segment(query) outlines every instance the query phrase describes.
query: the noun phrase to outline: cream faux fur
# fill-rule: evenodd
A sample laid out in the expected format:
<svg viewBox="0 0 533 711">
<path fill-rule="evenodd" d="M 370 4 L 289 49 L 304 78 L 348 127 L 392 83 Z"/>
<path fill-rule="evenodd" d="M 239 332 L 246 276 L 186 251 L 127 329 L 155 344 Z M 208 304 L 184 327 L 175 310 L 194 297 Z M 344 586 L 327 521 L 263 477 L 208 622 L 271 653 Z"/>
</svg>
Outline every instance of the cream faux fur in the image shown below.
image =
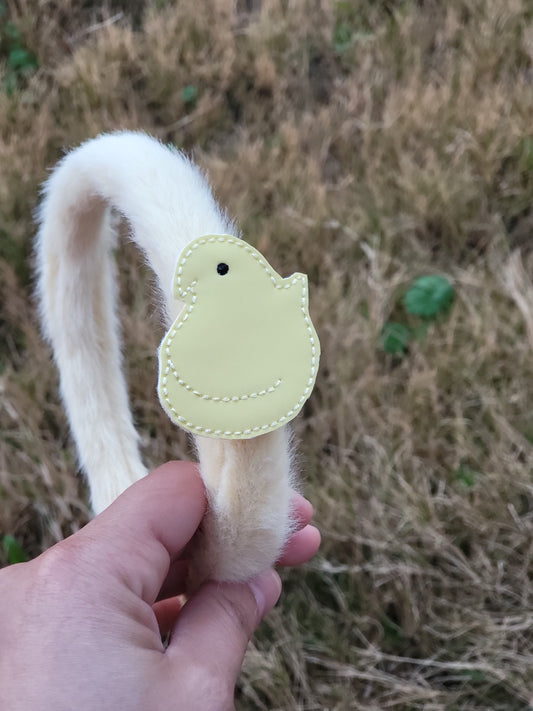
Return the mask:
<svg viewBox="0 0 533 711">
<path fill-rule="evenodd" d="M 93 510 L 98 514 L 132 483 L 148 473 L 141 460 L 121 363 L 119 329 L 116 313 L 116 276 L 112 252 L 116 239 L 111 207 L 129 221 L 132 240 L 139 246 L 156 275 L 165 308 L 167 326 L 176 318 L 183 305 L 172 298 L 172 277 L 178 255 L 189 241 L 204 234 L 237 234 L 235 226 L 219 208 L 200 170 L 177 150 L 165 146 L 145 134 L 124 132 L 99 136 L 69 153 L 58 165 L 47 182 L 39 215 L 40 227 L 37 239 L 38 291 L 44 332 L 52 345 L 61 380 L 61 390 L 83 469 L 89 480 Z M 291 473 L 286 427 L 244 442 L 196 438 L 202 476 L 207 488 L 210 508 L 194 553 L 193 576 L 195 584 L 208 577 L 220 580 L 245 580 L 275 562 L 291 530 L 289 505 Z"/>
</svg>

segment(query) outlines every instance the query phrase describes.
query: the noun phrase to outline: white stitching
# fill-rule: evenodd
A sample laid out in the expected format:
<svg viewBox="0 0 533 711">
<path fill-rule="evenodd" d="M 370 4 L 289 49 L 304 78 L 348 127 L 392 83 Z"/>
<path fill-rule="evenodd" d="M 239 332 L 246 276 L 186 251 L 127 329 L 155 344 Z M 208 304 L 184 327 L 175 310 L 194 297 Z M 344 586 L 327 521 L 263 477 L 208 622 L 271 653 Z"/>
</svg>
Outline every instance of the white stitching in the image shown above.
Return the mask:
<svg viewBox="0 0 533 711">
<path fill-rule="evenodd" d="M 167 369 L 165 372 L 164 384 L 166 384 L 167 371 L 172 373 L 177 380 L 178 384 L 202 399 L 210 401 L 226 403 L 231 402 L 236 402 L 240 400 L 246 400 L 250 398 L 254 398 L 274 392 L 281 384 L 283 380 L 279 379 L 269 388 L 256 393 L 255 392 L 238 396 L 210 396 L 199 392 L 194 389 L 180 377 L 170 357 L 167 357 Z"/>
</svg>

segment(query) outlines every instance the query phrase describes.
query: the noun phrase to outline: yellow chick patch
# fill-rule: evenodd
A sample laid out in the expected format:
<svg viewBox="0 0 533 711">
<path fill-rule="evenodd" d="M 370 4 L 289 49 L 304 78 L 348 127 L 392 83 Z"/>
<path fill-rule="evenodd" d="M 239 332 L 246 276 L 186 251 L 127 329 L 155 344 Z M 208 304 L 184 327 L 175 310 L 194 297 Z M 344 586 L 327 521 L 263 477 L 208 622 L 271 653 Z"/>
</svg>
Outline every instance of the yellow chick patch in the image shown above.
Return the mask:
<svg viewBox="0 0 533 711">
<path fill-rule="evenodd" d="M 295 417 L 310 394 L 315 382 L 320 354 L 319 340 L 309 316 L 307 277 L 299 272 L 282 279 L 259 252 L 241 239 L 226 235 L 208 235 L 195 240 L 188 245 L 178 259 L 173 282 L 174 297 L 184 302 L 184 307 L 162 341 L 159 351 L 159 375 L 158 394 L 163 408 L 175 423 L 196 434 L 227 439 L 246 439 L 277 429 Z"/>
</svg>

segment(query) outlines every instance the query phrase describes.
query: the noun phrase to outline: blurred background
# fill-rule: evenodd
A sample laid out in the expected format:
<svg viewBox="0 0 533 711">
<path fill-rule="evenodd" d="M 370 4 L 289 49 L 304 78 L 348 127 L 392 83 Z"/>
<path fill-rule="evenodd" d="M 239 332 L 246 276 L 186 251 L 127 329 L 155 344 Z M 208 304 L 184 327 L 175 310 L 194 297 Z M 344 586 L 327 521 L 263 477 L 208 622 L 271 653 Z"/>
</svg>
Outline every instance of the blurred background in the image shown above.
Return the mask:
<svg viewBox="0 0 533 711">
<path fill-rule="evenodd" d="M 533 82 L 533 5 L 527 0 L 179 0 L 106 0 L 0 0 L 0 561 L 3 566 L 36 555 L 89 520 L 88 497 L 58 393 L 58 379 L 48 346 L 41 339 L 33 293 L 32 248 L 40 186 L 65 150 L 101 132 L 122 128 L 143 130 L 186 151 L 206 170 L 221 204 L 282 276 L 299 270 L 309 274 L 311 313 L 322 343 L 322 362 L 315 392 L 294 425 L 302 490 L 313 503 L 324 541 L 319 555 L 304 568 L 284 573 L 284 596 L 252 642 L 237 692 L 238 709 L 526 710 L 533 704 Z M 185 435 L 172 425 L 158 405 L 156 350 L 163 333 L 152 276 L 126 238 L 118 250 L 125 363 L 135 419 L 148 466 L 192 455 Z"/>
</svg>

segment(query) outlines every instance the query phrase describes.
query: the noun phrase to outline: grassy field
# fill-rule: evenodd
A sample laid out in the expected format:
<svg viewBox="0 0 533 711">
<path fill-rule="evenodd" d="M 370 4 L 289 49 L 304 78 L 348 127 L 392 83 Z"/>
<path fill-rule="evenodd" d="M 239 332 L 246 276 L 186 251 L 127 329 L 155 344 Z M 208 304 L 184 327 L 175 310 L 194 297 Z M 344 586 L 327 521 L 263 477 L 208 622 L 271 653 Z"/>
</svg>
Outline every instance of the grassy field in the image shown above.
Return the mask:
<svg viewBox="0 0 533 711">
<path fill-rule="evenodd" d="M 309 273 L 312 314 L 324 353 L 316 390 L 294 427 L 299 442 L 302 489 L 313 502 L 324 541 L 320 553 L 306 568 L 286 573 L 284 596 L 251 645 L 236 697 L 238 709 L 523 711 L 533 705 L 533 6 L 529 0 L 307 0 L 99 2 L 3 0 L 0 9 L 0 533 L 13 535 L 31 557 L 78 528 L 88 519 L 87 496 L 58 394 L 58 380 L 49 349 L 41 341 L 32 294 L 31 254 L 40 185 L 65 149 L 101 132 L 119 128 L 142 129 L 189 152 L 209 174 L 220 201 L 236 219 L 248 241 L 257 246 L 284 276 L 298 270 Z M 119 254 L 126 368 L 145 459 L 151 465 L 190 454 L 187 440 L 167 419 L 156 400 L 156 349 L 162 334 L 150 276 L 134 249 L 124 241 Z M 407 312 L 403 297 L 420 275 L 444 275 L 456 295 L 451 310 L 428 322 Z M 412 336 L 393 354 L 382 333 L 392 321 Z"/>
</svg>

